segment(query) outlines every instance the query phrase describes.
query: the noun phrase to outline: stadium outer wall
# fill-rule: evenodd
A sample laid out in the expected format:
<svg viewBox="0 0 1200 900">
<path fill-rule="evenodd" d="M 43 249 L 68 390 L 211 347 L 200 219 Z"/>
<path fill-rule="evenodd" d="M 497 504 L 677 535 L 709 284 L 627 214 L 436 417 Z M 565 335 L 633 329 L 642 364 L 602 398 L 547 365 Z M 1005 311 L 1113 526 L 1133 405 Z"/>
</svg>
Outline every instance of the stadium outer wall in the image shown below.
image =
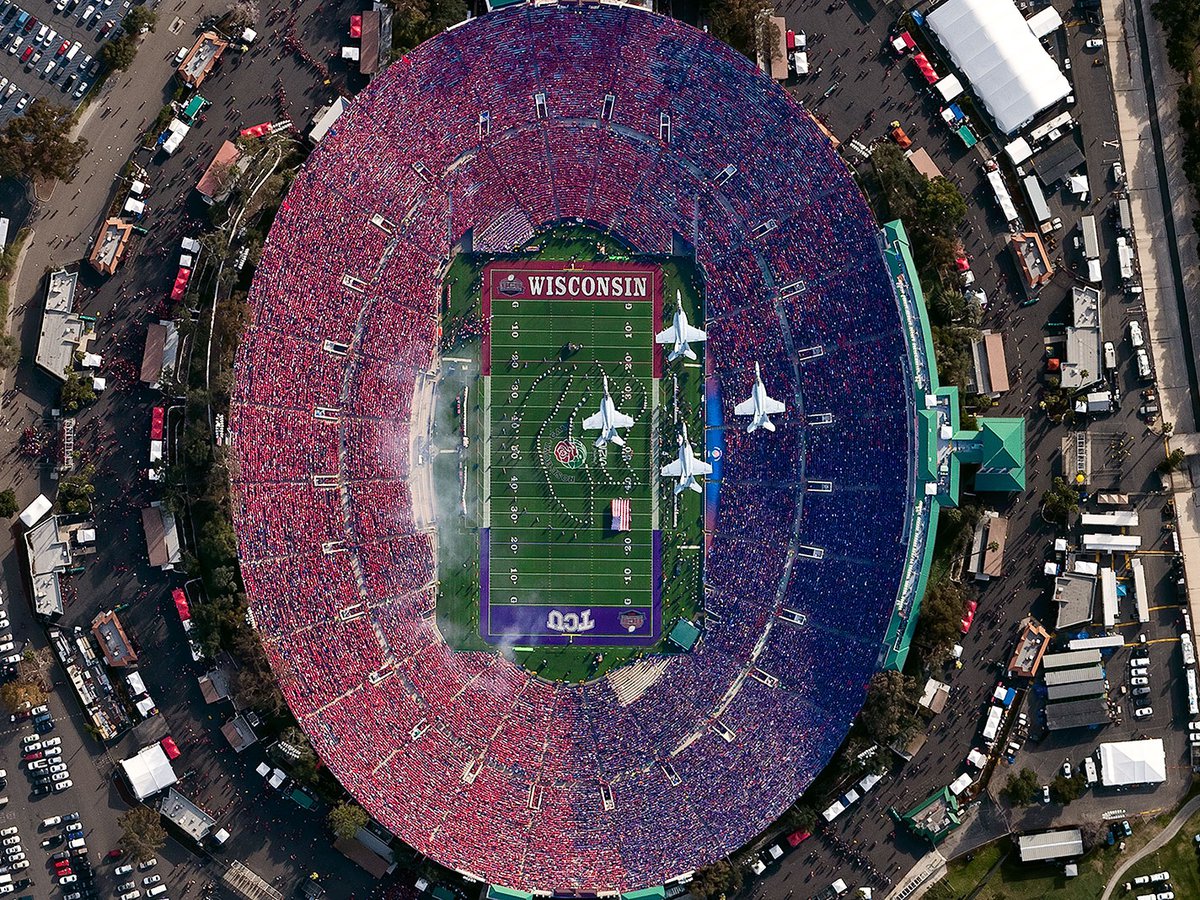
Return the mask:
<svg viewBox="0 0 1200 900">
<path fill-rule="evenodd" d="M 331 771 L 383 826 L 443 865 L 519 890 L 627 891 L 662 883 L 732 852 L 771 825 L 826 765 L 859 710 L 902 579 L 912 497 L 912 395 L 906 384 L 903 327 L 866 203 L 826 139 L 799 106 L 743 58 L 694 29 L 635 8 L 519 6 L 473 20 L 418 47 L 365 90 L 299 173 L 274 223 L 251 293 L 252 321 L 238 354 L 231 423 L 236 461 L 234 506 L 243 576 L 256 627 L 289 705 Z M 433 536 L 413 528 L 407 478 L 424 462 L 409 455 L 413 386 L 435 359 L 440 278 L 454 238 L 470 229 L 498 244 L 520 245 L 543 226 L 574 219 L 600 222 L 644 253 L 665 252 L 673 234 L 690 235 L 705 278 L 712 377 L 721 380 L 726 444 L 720 504 L 707 545 L 704 637 L 697 649 L 661 668 L 634 702 L 621 703 L 610 679 L 584 685 L 545 683 L 496 655 L 449 652 L 431 624 Z M 773 433 L 745 434 L 731 414 L 755 361 L 787 408 Z M 839 493 L 871 505 L 870 529 Z"/>
</svg>

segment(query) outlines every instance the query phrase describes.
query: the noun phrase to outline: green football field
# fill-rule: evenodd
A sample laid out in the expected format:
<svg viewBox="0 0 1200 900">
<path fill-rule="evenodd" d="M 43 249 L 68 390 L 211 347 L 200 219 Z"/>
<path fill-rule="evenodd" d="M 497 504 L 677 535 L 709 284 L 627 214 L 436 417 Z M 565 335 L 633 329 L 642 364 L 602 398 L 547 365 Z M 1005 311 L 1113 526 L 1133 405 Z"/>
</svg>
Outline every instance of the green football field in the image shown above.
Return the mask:
<svg viewBox="0 0 1200 900">
<path fill-rule="evenodd" d="M 653 376 L 655 317 L 652 301 L 523 300 L 495 304 L 491 324 L 491 375 L 485 386 L 487 466 L 485 477 L 486 517 L 492 532 L 489 587 L 493 605 L 650 607 L 652 603 L 653 530 L 657 523 L 654 413 L 657 407 L 657 384 Z M 585 431 L 581 423 L 600 408 L 605 374 L 617 409 L 634 419 L 634 426 L 619 431 L 627 446 L 594 447 L 598 431 Z M 611 500 L 629 498 L 633 529 L 618 533 L 611 531 Z"/>
</svg>

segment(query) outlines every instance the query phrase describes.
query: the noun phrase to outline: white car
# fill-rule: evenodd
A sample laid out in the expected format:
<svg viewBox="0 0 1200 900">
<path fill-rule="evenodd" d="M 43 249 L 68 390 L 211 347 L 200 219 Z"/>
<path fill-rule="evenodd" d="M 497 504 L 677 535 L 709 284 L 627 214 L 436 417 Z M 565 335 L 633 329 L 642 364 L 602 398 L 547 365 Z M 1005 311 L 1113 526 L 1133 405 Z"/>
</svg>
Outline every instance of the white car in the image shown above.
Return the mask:
<svg viewBox="0 0 1200 900">
<path fill-rule="evenodd" d="M 8 848 L 6 852 L 8 857 L 8 862 L 11 863 L 17 862 L 25 860 L 25 854 L 21 851 L 19 847 Z"/>
<path fill-rule="evenodd" d="M 124 864 L 116 867 L 114 870 L 114 875 L 118 876 L 127 874 L 133 871 L 133 865 L 129 864 Z"/>
<path fill-rule="evenodd" d="M 23 38 L 20 36 L 16 36 L 7 48 L 8 55 L 15 55 L 23 42 Z"/>
<path fill-rule="evenodd" d="M 7 837 L 18 833 L 18 826 L 11 826 L 0 830 L 0 837 Z"/>
<path fill-rule="evenodd" d="M 9 642 L 0 643 L 0 653 L 8 653 L 14 650 L 14 645 L 12 641 L 7 641 Z"/>
<path fill-rule="evenodd" d="M 62 820 L 61 816 L 52 816 L 43 820 L 41 823 L 41 828 L 50 828 L 61 824 Z"/>
<path fill-rule="evenodd" d="M 25 751 L 30 749 L 28 745 L 37 743 L 40 749 L 41 743 L 40 736 L 36 734 L 22 736 L 22 744 Z"/>
<path fill-rule="evenodd" d="M 120 893 L 122 893 L 136 889 L 136 883 L 133 881 L 127 881 L 117 886 L 116 890 Z"/>
<path fill-rule="evenodd" d="M 69 778 L 69 774 L 65 772 L 57 772 L 52 774 L 52 781 L 61 783 Z"/>
<path fill-rule="evenodd" d="M 15 871 L 29 868 L 30 864 L 27 859 L 22 858 L 22 859 L 14 861 L 10 860 L 8 864 L 9 869 Z"/>
<path fill-rule="evenodd" d="M 48 705 L 42 704 L 30 710 L 31 716 L 36 716 L 40 715 L 49 711 Z"/>
<path fill-rule="evenodd" d="M 153 857 L 138 864 L 138 869 L 144 871 L 154 867 L 158 863 L 157 859 Z"/>
<path fill-rule="evenodd" d="M 1150 706 L 1145 706 L 1135 709 L 1134 716 L 1139 719 L 1149 717 L 1153 712 L 1153 708 Z"/>
<path fill-rule="evenodd" d="M 3 839 L 0 844 L 6 847 L 15 846 L 19 846 L 21 842 L 19 835 L 12 835 Z"/>
<path fill-rule="evenodd" d="M 62 752 L 61 747 L 47 747 L 43 752 L 46 757 L 54 757 L 61 756 Z"/>
<path fill-rule="evenodd" d="M 189 51 L 189 47 L 181 47 L 177 52 L 174 58 L 174 64 L 177 66 L 183 62 Z"/>
<path fill-rule="evenodd" d="M 58 747 L 61 743 L 61 737 L 54 737 L 48 738 L 42 741 L 42 746 L 47 748 L 52 747 Z"/>
<path fill-rule="evenodd" d="M 76 882 L 79 878 L 74 874 L 70 874 L 59 877 L 58 882 L 61 885 L 71 884 Z"/>
<path fill-rule="evenodd" d="M 1144 343 L 1144 338 L 1140 322 L 1134 321 L 1129 322 L 1129 334 L 1131 345 L 1136 349 L 1141 348 Z"/>
<path fill-rule="evenodd" d="M 23 747 L 23 752 L 28 753 L 40 750 L 46 745 L 43 742 L 35 740 L 30 742 Z"/>
<path fill-rule="evenodd" d="M 56 763 L 56 764 L 49 766 L 48 770 L 51 774 L 56 773 L 64 772 L 68 771 L 67 765 L 63 763 Z"/>
<path fill-rule="evenodd" d="M 48 764 L 48 760 L 44 759 L 39 759 L 28 762 L 28 768 L 31 770 L 36 770 L 46 768 Z"/>
<path fill-rule="evenodd" d="M 156 874 L 143 878 L 143 885 L 148 887 L 156 884 L 160 882 L 162 878 Z"/>
<path fill-rule="evenodd" d="M 1138 676 L 1130 678 L 1131 685 L 1137 687 L 1149 686 L 1150 682 L 1149 678 L 1144 676 Z"/>
<path fill-rule="evenodd" d="M 135 890 L 119 895 L 119 900 L 137 900 L 141 895 L 140 891 L 135 889 Z"/>
<path fill-rule="evenodd" d="M 74 783 L 69 779 L 55 782 L 53 786 L 55 791 L 60 792 L 65 790 L 71 787 Z"/>
<path fill-rule="evenodd" d="M 16 111 L 20 112 L 22 110 L 27 106 L 29 100 L 29 96 L 26 92 L 19 100 L 16 105 Z"/>
</svg>

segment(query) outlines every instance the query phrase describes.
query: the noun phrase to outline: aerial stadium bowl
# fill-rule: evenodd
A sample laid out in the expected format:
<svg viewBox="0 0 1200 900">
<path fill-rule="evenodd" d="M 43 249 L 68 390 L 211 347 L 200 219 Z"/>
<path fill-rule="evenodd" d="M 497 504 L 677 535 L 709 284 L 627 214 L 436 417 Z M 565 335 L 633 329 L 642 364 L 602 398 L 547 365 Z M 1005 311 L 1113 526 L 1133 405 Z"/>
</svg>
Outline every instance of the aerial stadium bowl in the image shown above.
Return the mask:
<svg viewBox="0 0 1200 900">
<path fill-rule="evenodd" d="M 914 405 L 900 316 L 869 211 L 845 166 L 809 114 L 738 54 L 680 22 L 629 7 L 515 6 L 471 21 L 420 46 L 370 84 L 301 169 L 274 223 L 251 290 L 252 322 L 239 349 L 232 410 L 235 527 L 251 615 L 291 708 L 329 769 L 380 824 L 435 861 L 509 888 L 571 892 L 625 891 L 660 884 L 734 851 L 777 819 L 829 761 L 860 707 L 902 579 L 910 507 Z M 690 615 L 703 634 L 687 653 L 655 639 L 678 622 L 546 607 L 557 634 L 608 619 L 647 637 L 622 648 L 619 628 L 586 650 L 623 662 L 582 677 L 548 677 L 557 654 L 581 651 L 530 632 L 543 621 L 535 598 L 509 643 L 443 616 L 440 595 L 452 568 L 479 588 L 479 539 L 490 520 L 492 554 L 511 547 L 497 507 L 508 484 L 480 481 L 496 458 L 489 441 L 498 393 L 517 392 L 519 324 L 468 313 L 450 320 L 457 259 L 531 259 L 564 226 L 597 236 L 588 260 L 622 258 L 673 276 L 672 260 L 688 262 L 702 279 L 704 343 L 696 362 L 665 360 L 651 336 L 674 312 L 674 292 L 625 327 L 643 347 L 637 383 L 617 403 L 642 403 L 637 451 L 600 460 L 574 422 L 573 404 L 592 403 L 608 361 L 585 340 L 566 342 L 562 359 L 540 359 L 564 385 L 544 415 L 563 478 L 594 478 L 584 528 L 541 548 L 602 546 L 597 512 L 625 490 L 634 497 L 620 517 L 660 523 L 673 565 L 650 543 L 635 576 L 648 597 L 684 576 L 678 553 L 694 553 L 697 602 Z M 654 481 L 690 421 L 690 440 L 715 469 L 700 496 Z M 777 430 L 748 433 L 733 407 L 750 392 L 755 362 L 786 412 L 773 417 Z M 504 359 L 480 372 L 479 339 L 504 328 Z M 643 494 L 601 471 L 598 466 L 637 465 L 651 486 Z M 679 544 L 690 515 L 703 526 L 693 544 Z M 579 596 L 602 604 L 603 581 Z"/>
</svg>

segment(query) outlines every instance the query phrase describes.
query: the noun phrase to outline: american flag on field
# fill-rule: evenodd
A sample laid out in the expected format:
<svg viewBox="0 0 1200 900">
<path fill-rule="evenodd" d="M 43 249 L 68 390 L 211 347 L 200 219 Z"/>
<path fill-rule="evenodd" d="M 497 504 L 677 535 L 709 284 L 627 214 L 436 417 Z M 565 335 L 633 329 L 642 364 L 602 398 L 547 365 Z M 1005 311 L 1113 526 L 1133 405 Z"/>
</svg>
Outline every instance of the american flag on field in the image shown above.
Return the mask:
<svg viewBox="0 0 1200 900">
<path fill-rule="evenodd" d="M 631 515 L 630 500 L 627 498 L 613 499 L 611 503 L 612 525 L 612 530 L 616 532 L 631 530 Z"/>
</svg>

